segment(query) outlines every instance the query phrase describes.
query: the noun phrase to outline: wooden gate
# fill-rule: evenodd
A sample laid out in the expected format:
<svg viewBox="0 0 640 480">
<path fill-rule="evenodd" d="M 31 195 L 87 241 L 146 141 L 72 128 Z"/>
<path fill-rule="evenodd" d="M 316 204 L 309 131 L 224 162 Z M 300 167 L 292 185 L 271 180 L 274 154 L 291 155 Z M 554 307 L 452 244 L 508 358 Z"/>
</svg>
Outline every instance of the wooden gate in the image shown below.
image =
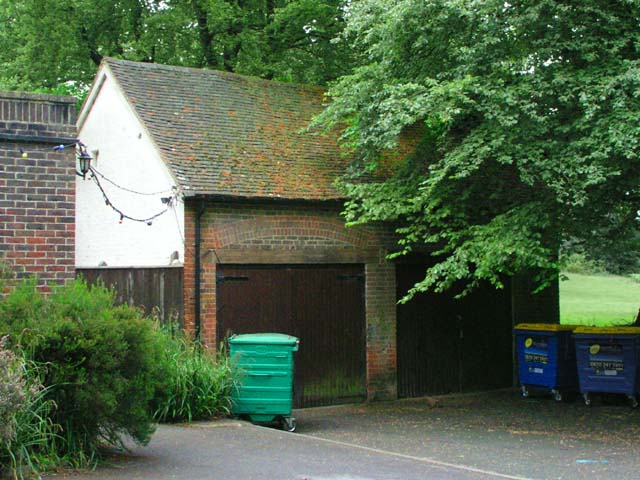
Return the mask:
<svg viewBox="0 0 640 480">
<path fill-rule="evenodd" d="M 490 286 L 483 286 L 461 300 L 455 300 L 451 294 L 420 293 L 408 303 L 397 305 L 398 392 L 400 397 L 414 397 L 426 395 L 480 390 L 512 386 L 512 325 L 509 288 L 497 290 Z M 402 298 L 411 286 L 424 277 L 426 267 L 422 265 L 396 265 L 397 297 Z"/>
<path fill-rule="evenodd" d="M 294 406 L 303 407 L 362 401 L 366 397 L 365 376 L 365 311 L 363 267 L 358 265 L 294 266 L 247 266 L 219 265 L 217 272 L 217 338 L 223 338 L 231 334 L 270 332 L 290 334 L 301 339 L 300 349 L 295 358 Z"/>
</svg>

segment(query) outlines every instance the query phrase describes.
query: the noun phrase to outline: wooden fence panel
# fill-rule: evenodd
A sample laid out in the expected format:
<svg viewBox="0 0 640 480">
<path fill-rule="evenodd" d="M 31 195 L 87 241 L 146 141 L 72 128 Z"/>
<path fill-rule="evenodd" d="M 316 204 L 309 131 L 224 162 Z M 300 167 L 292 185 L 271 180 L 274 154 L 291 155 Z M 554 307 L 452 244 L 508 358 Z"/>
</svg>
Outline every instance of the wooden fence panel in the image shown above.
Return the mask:
<svg viewBox="0 0 640 480">
<path fill-rule="evenodd" d="M 82 268 L 76 269 L 76 277 L 83 277 L 91 286 L 102 281 L 106 286 L 115 289 L 117 303 L 142 307 L 147 315 L 155 310 L 163 322 L 176 319 L 182 327 L 183 323 L 183 267 L 159 267 L 157 268 Z"/>
</svg>

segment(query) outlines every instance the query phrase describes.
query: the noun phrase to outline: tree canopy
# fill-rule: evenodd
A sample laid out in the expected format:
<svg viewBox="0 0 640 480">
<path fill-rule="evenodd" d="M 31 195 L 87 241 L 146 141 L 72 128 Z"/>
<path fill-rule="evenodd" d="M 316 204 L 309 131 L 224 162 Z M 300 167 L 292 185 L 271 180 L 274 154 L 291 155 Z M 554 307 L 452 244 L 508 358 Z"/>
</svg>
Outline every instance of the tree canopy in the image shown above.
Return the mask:
<svg viewBox="0 0 640 480">
<path fill-rule="evenodd" d="M 344 126 L 343 143 L 356 156 L 351 174 L 343 179 L 342 187 L 350 198 L 345 213 L 352 224 L 376 221 L 394 222 L 401 240 L 401 253 L 427 248 L 436 261 L 416 290 L 445 290 L 462 278 L 470 288 L 486 279 L 500 287 L 502 277 L 533 269 L 541 272 L 540 285 L 557 275 L 557 250 L 570 242 L 594 253 L 620 248 L 637 234 L 640 191 L 640 4 L 632 0 L 585 0 L 578 2 L 547 0 L 490 0 L 482 2 L 462 2 L 455 0 L 361 0 L 350 5 L 346 35 L 353 39 L 360 66 L 329 88 L 331 102 L 316 124 Z M 424 130 L 414 154 L 395 164 L 392 175 L 379 179 L 386 150 L 396 147 L 400 133 L 417 124 Z"/>
<path fill-rule="evenodd" d="M 23 0 L 0 0 L 0 88 L 33 90 L 38 89 L 55 89 L 65 85 L 86 85 L 90 83 L 103 56 L 184 66 L 211 68 L 288 81 L 323 84 L 347 72 L 350 64 L 350 51 L 345 42 L 332 41 L 344 28 L 343 0 Z"/>
<path fill-rule="evenodd" d="M 350 224 L 380 221 L 393 222 L 400 239 L 399 255 L 417 250 L 431 251 L 436 262 L 416 289 L 444 290 L 464 278 L 470 287 L 485 279 L 499 286 L 503 277 L 531 269 L 542 272 L 541 285 L 558 273 L 558 251 L 568 245 L 593 257 L 620 263 L 630 256 L 612 253 L 637 251 L 640 172 L 638 157 L 640 137 L 640 4 L 635 0 L 524 0 L 469 2 L 447 0 L 0 0 L 0 89 L 67 91 L 88 86 L 103 56 L 223 70 L 281 80 L 318 84 L 334 81 L 329 91 L 330 103 L 315 125 L 344 127 L 342 141 L 355 160 L 341 187 L 349 198 L 345 213 Z M 421 140 L 412 155 L 389 165 L 388 149 L 395 149 L 402 132 L 419 127 Z"/>
</svg>

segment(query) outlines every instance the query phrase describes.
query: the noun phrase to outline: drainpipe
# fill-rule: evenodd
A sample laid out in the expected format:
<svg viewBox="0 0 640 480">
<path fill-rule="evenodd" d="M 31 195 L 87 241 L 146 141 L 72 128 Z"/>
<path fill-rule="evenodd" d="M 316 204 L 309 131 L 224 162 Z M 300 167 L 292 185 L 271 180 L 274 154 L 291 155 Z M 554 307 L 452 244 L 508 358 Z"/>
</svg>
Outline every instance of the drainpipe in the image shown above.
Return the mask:
<svg viewBox="0 0 640 480">
<path fill-rule="evenodd" d="M 201 326 L 201 260 L 200 256 L 201 240 L 201 219 L 205 211 L 205 200 L 201 199 L 199 208 L 196 213 L 195 222 L 195 243 L 194 247 L 195 253 L 195 312 L 194 310 L 195 317 L 194 321 L 195 335 L 196 340 L 200 340 Z"/>
</svg>

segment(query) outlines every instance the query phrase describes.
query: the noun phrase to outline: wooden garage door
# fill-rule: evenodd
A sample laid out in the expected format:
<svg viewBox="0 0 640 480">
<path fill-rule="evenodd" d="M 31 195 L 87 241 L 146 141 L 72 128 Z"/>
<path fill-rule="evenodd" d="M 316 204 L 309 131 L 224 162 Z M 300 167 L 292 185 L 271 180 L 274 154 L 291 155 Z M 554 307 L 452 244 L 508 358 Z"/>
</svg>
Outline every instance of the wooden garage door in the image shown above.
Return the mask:
<svg viewBox="0 0 640 480">
<path fill-rule="evenodd" d="M 455 300 L 451 294 L 420 293 L 409 302 L 397 306 L 398 390 L 400 397 L 408 397 L 489 389 L 512 386 L 512 326 L 509 289 L 497 290 L 490 286 L 484 286 L 461 300 Z M 424 277 L 426 267 L 422 265 L 397 265 L 396 270 L 398 299 L 404 296 L 410 287 Z"/>
<path fill-rule="evenodd" d="M 295 358 L 294 406 L 299 407 L 355 402 L 366 398 L 365 375 L 365 329 L 364 280 L 363 265 L 293 266 L 255 266 L 221 265 L 217 271 L 217 306 L 218 338 L 224 338 L 231 334 L 270 332 L 283 333 L 301 338 L 300 349 Z"/>
</svg>

